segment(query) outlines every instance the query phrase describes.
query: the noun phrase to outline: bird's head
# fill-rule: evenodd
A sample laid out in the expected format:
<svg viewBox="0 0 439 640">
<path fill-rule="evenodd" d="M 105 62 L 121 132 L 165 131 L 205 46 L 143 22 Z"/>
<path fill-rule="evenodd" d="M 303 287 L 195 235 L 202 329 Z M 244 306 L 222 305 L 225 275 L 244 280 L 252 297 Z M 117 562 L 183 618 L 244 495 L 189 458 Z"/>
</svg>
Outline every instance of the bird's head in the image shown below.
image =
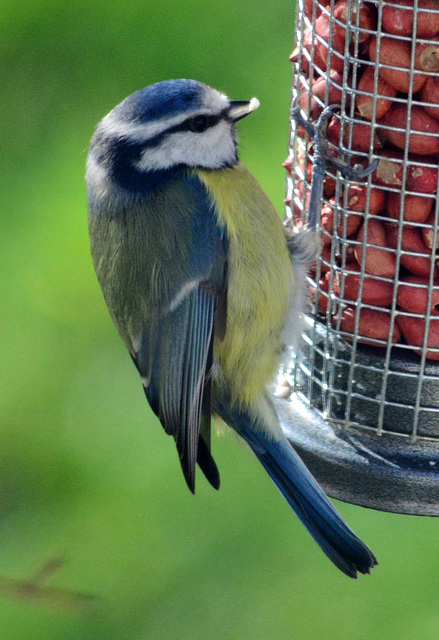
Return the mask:
<svg viewBox="0 0 439 640">
<path fill-rule="evenodd" d="M 104 182 L 130 192 L 146 192 L 166 174 L 184 167 L 199 168 L 211 170 L 234 166 L 237 162 L 237 139 L 235 123 L 256 109 L 260 105 L 256 97 L 249 101 L 233 101 L 218 91 L 198 81 L 181 79 L 160 82 L 149 86 L 130 95 L 110 112 L 99 124 L 91 143 L 87 171 L 87 180 L 89 188 L 96 188 Z"/>
</svg>

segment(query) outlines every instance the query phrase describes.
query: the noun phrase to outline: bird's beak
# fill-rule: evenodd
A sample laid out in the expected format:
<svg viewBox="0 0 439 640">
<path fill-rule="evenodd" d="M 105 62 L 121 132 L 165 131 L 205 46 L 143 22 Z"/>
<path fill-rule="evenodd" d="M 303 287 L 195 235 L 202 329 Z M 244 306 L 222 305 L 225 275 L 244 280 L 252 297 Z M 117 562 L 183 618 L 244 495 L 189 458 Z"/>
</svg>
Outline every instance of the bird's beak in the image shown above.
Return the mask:
<svg viewBox="0 0 439 640">
<path fill-rule="evenodd" d="M 230 101 L 229 112 L 229 117 L 235 122 L 243 118 L 248 115 L 259 107 L 260 103 L 258 99 L 254 97 L 249 101 Z"/>
</svg>

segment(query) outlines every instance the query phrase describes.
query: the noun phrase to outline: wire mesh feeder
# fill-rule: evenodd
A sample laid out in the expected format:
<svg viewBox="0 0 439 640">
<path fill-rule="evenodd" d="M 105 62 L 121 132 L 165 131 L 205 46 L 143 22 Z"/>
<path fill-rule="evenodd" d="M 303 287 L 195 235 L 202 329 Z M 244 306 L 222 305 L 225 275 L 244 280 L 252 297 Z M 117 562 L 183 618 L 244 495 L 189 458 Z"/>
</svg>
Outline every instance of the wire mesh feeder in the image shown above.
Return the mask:
<svg viewBox="0 0 439 640">
<path fill-rule="evenodd" d="M 292 56 L 294 65 L 293 100 L 313 122 L 326 105 L 339 104 L 326 130 L 330 153 L 352 165 L 368 165 L 375 156 L 379 163 L 372 175 L 360 181 L 347 180 L 331 169 L 326 172 L 319 225 L 322 242 L 321 252 L 309 278 L 311 306 L 299 350 L 282 373 L 282 382 L 276 400 L 285 432 L 330 496 L 385 511 L 439 516 L 439 270 L 436 252 L 438 241 L 439 85 L 439 0 L 404 0 L 382 1 L 338 0 L 323 4 L 315 0 L 299 0 L 296 28 L 297 46 Z M 306 221 L 311 186 L 312 142 L 305 128 L 292 121 L 291 130 L 287 203 L 288 224 L 295 226 Z"/>
</svg>

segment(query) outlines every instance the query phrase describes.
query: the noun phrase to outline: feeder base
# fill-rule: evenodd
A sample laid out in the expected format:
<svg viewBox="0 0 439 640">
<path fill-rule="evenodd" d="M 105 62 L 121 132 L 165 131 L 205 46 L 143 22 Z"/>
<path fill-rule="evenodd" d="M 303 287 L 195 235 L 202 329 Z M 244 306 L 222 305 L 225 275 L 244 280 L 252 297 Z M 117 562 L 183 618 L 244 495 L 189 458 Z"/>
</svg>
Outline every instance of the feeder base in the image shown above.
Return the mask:
<svg viewBox="0 0 439 640">
<path fill-rule="evenodd" d="M 330 497 L 347 502 L 379 510 L 403 514 L 439 516 L 439 442 L 424 440 L 413 441 L 408 437 L 386 433 L 379 435 L 375 432 L 352 426 L 347 429 L 340 425 L 325 422 L 318 414 L 308 409 L 295 393 L 287 399 L 276 397 L 274 399 L 284 432 L 305 463 Z"/>
</svg>

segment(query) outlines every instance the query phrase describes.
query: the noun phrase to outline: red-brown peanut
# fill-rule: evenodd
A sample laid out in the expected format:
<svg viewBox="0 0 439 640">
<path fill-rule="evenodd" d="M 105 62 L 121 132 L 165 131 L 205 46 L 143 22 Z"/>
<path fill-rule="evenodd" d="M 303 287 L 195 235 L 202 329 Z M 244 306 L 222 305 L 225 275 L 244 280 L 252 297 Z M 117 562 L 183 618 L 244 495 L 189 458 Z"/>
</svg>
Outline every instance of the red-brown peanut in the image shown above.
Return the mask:
<svg viewBox="0 0 439 640">
<path fill-rule="evenodd" d="M 382 24 L 384 29 L 389 33 L 402 36 L 408 36 L 413 33 L 414 17 L 414 0 L 392 0 L 392 4 L 383 6 L 382 15 Z M 417 19 L 417 28 L 416 33 L 418 37 L 426 38 L 430 38 L 439 32 L 439 8 L 437 0 L 418 0 Z M 437 10 L 433 12 L 430 10 Z"/>
<path fill-rule="evenodd" d="M 313 68 L 316 67 L 322 71 L 326 71 L 326 63 L 320 55 L 317 44 L 317 40 L 312 29 L 310 28 L 306 28 L 303 34 L 302 41 L 302 49 L 298 46 L 295 48 L 290 56 L 290 60 L 293 62 L 300 62 L 301 67 L 303 72 L 310 73 L 311 65 L 311 61 L 313 64 Z M 299 57 L 302 50 L 302 55 L 299 61 Z"/>
<path fill-rule="evenodd" d="M 366 122 L 354 122 L 352 125 L 352 137 L 350 140 L 350 125 L 346 123 L 344 132 L 343 141 L 344 145 L 356 151 L 369 152 L 372 133 L 372 128 L 369 122 L 365 121 Z M 339 118 L 334 116 L 328 125 L 327 134 L 328 138 L 333 144 L 338 145 L 340 140 L 341 124 Z M 373 138 L 373 149 L 380 149 L 382 146 L 381 141 L 376 132 Z"/>
<path fill-rule="evenodd" d="M 428 312 L 429 283 L 429 277 L 424 277 L 411 275 L 404 277 L 398 287 L 397 300 L 398 305 L 407 311 L 424 315 Z M 432 290 L 432 296 L 430 306 L 430 313 L 433 315 L 439 315 L 439 282 L 435 280 Z"/>
<path fill-rule="evenodd" d="M 318 4 L 313 1 L 315 0 L 304 0 L 304 12 L 306 16 L 309 20 L 311 22 L 313 18 L 313 13 L 315 9 L 316 15 L 317 18 L 321 13 L 321 10 Z"/>
<path fill-rule="evenodd" d="M 410 154 L 408 160 L 406 171 L 406 190 L 421 193 L 436 193 L 438 186 L 438 162 L 437 158 L 431 158 L 414 154 Z M 377 168 L 373 174 L 373 179 L 376 184 L 393 187 L 402 187 L 404 168 L 403 161 L 404 155 L 402 151 L 395 149 L 389 150 L 385 149 L 380 152 L 380 159 Z M 430 164 L 433 166 L 426 166 Z"/>
<path fill-rule="evenodd" d="M 407 343 L 414 346 L 422 347 L 426 331 L 426 318 L 421 318 L 413 317 L 401 314 L 397 318 L 397 322 Z M 426 357 L 433 360 L 439 360 L 439 318 L 431 318 L 429 328 L 427 342 L 428 351 Z M 421 348 L 416 351 L 421 354 Z"/>
<path fill-rule="evenodd" d="M 359 308 L 348 306 L 342 312 L 340 319 L 340 327 L 343 332 L 354 335 L 357 316 L 359 313 L 358 336 L 358 342 L 377 346 L 375 340 L 387 341 L 390 333 L 391 323 L 391 316 L 389 312 L 366 308 Z M 392 335 L 392 343 L 396 343 L 401 337 L 401 331 L 398 325 L 394 323 Z M 333 324 L 338 327 L 338 315 L 333 316 Z M 349 340 L 349 336 L 344 336 Z"/>
<path fill-rule="evenodd" d="M 315 30 L 317 35 L 316 42 L 320 58 L 324 61 L 326 68 L 330 68 L 340 73 L 343 72 L 345 57 L 344 53 L 345 49 L 345 37 L 341 30 L 332 29 L 332 24 L 330 18 L 326 13 L 322 13 L 316 21 L 315 26 Z M 328 46 L 331 39 L 331 47 Z"/>
<path fill-rule="evenodd" d="M 347 0 L 339 0 L 335 3 L 334 10 L 334 18 L 345 24 L 349 21 L 351 25 L 354 25 L 359 28 L 358 35 L 358 40 L 359 44 L 367 42 L 370 38 L 368 31 L 373 31 L 376 26 L 376 16 L 373 8 L 369 5 L 364 3 L 359 6 L 359 15 L 357 16 L 358 5 L 355 5 Z M 334 31 L 338 31 L 343 39 L 346 40 L 346 29 L 342 27 L 336 22 L 334 22 Z M 355 43 L 357 30 L 352 29 L 351 41 Z M 349 15 L 349 8 L 352 13 Z"/>
<path fill-rule="evenodd" d="M 359 213 L 355 213 L 351 214 L 346 212 L 342 210 L 340 217 L 340 222 L 337 228 L 338 235 L 341 237 L 348 237 L 353 235 L 359 228 L 363 220 L 363 216 Z"/>
<path fill-rule="evenodd" d="M 320 263 L 320 272 L 322 275 L 327 273 L 330 269 L 331 265 L 331 247 L 330 245 L 328 246 L 322 246 L 321 252 L 320 254 L 321 258 Z"/>
<path fill-rule="evenodd" d="M 334 291 L 338 297 L 342 297 L 343 300 L 358 302 L 383 307 L 387 307 L 392 304 L 393 292 L 393 283 L 389 280 L 380 280 L 370 276 L 361 277 L 361 269 L 353 263 L 343 277 L 341 276 L 342 281 L 334 285 Z M 360 298 L 360 282 L 362 279 L 363 284 Z"/>
<path fill-rule="evenodd" d="M 335 192 L 336 186 L 336 179 L 329 175 L 326 175 L 324 181 L 323 194 L 325 198 L 329 198 L 333 196 Z"/>
<path fill-rule="evenodd" d="M 427 220 L 435 200 L 430 197 L 418 195 L 406 195 L 402 201 L 402 195 L 399 193 L 393 193 L 389 195 L 387 206 L 387 213 L 389 217 L 398 220 L 400 219 L 401 201 L 403 209 L 403 220 L 410 222 L 423 223 Z"/>
<path fill-rule="evenodd" d="M 317 287 L 313 286 L 310 286 L 309 289 L 311 297 L 314 301 L 319 312 L 325 314 L 328 310 L 330 273 L 328 272 L 319 280 L 318 289 L 318 295 L 317 292 Z"/>
<path fill-rule="evenodd" d="M 379 60 L 380 64 L 390 65 L 395 68 L 380 67 L 379 75 L 398 91 L 408 93 L 410 89 L 410 80 L 411 50 L 410 43 L 385 36 L 381 38 L 380 47 L 380 56 Z M 419 91 L 425 82 L 426 75 L 421 73 L 415 73 L 413 77 L 413 92 Z M 370 42 L 369 53 L 370 58 L 374 63 L 377 58 L 377 37 L 372 37 Z"/>
<path fill-rule="evenodd" d="M 367 233 L 366 247 L 362 244 L 358 244 L 355 248 L 355 255 L 357 260 L 360 265 L 362 264 L 364 249 L 365 251 L 365 271 L 370 274 L 388 278 L 394 278 L 396 266 L 395 252 L 388 249 L 385 224 L 376 218 L 370 218 L 367 223 L 367 230 L 364 224 L 360 230 L 357 238 L 360 243 L 363 243 L 365 233 Z"/>
<path fill-rule="evenodd" d="M 439 106 L 432 106 L 435 105 L 439 105 L 439 76 L 431 76 L 427 78 L 427 79 L 422 89 L 421 94 L 421 98 L 422 102 L 427 103 L 423 105 L 425 111 L 431 116 L 439 120 Z"/>
<path fill-rule="evenodd" d="M 409 156 L 409 162 L 407 168 L 407 180 L 406 187 L 409 191 L 421 193 L 435 193 L 438 188 L 438 158 L 417 158 Z M 427 166 L 427 163 L 433 166 Z"/>
<path fill-rule="evenodd" d="M 334 220 L 336 203 L 331 198 L 332 202 L 323 204 L 321 211 L 321 227 L 326 233 L 322 233 L 322 241 L 324 246 L 329 245 L 333 241 L 331 237 L 334 231 Z M 348 237 L 355 233 L 359 228 L 362 222 L 363 217 L 358 213 L 349 214 L 340 209 L 338 210 L 339 218 L 339 223 L 337 227 L 337 232 L 340 237 Z"/>
<path fill-rule="evenodd" d="M 322 104 L 324 105 L 327 96 L 327 104 L 340 103 L 342 96 L 343 77 L 337 72 L 331 69 L 328 77 L 320 77 L 312 82 L 310 89 L 305 89 L 299 93 L 298 103 L 301 108 L 308 114 L 308 118 L 312 121 L 316 120 L 319 116 L 323 108 Z"/>
<path fill-rule="evenodd" d="M 347 209 L 363 213 L 366 213 L 367 195 L 368 188 L 364 185 L 356 185 L 354 184 L 348 187 Z M 372 187 L 370 190 L 369 205 L 367 212 L 368 214 L 373 215 L 377 214 L 384 209 L 386 202 L 386 193 L 381 189 Z"/>
<path fill-rule="evenodd" d="M 400 161 L 401 152 L 395 150 L 389 151 L 385 149 L 380 152 L 380 158 L 376 169 L 373 175 L 373 181 L 377 184 L 389 187 L 399 187 L 402 185 L 403 171 L 403 167 L 402 158 Z"/>
<path fill-rule="evenodd" d="M 435 211 L 432 211 L 428 218 L 427 217 L 426 223 L 430 227 L 423 227 L 421 230 L 422 236 L 425 243 L 429 249 L 433 249 L 434 239 L 434 231 L 435 215 Z M 435 251 L 437 251 L 439 247 L 439 233 L 437 233 L 436 238 L 436 244 Z"/>
<path fill-rule="evenodd" d="M 334 228 L 334 211 L 332 207 L 327 202 L 322 205 L 320 216 L 320 225 L 322 230 L 321 239 L 323 246 L 327 246 L 331 244 L 332 240 L 332 236 Z"/>
<path fill-rule="evenodd" d="M 421 106 L 412 106 L 410 116 L 410 128 L 408 137 L 409 149 L 410 152 L 422 155 L 430 155 L 439 153 L 439 121 L 429 115 Z M 384 128 L 380 129 L 380 134 L 390 142 L 401 149 L 404 149 L 407 143 L 407 133 L 406 129 L 408 120 L 408 106 L 405 104 L 396 104 L 396 102 L 380 121 Z M 402 129 L 402 131 L 395 130 L 391 127 L 396 127 Z"/>
<path fill-rule="evenodd" d="M 426 276 L 430 276 L 432 253 L 423 240 L 421 231 L 419 227 L 408 225 L 404 225 L 402 232 L 401 246 L 402 252 L 400 258 L 400 264 L 414 275 Z M 387 232 L 388 246 L 396 249 L 398 245 L 399 225 L 391 223 L 387 225 Z"/>
<path fill-rule="evenodd" d="M 439 43 L 435 44 L 417 43 L 415 51 L 415 68 L 421 70 L 428 72 L 437 71 L 439 70 Z"/>
<path fill-rule="evenodd" d="M 375 119 L 380 119 L 385 115 L 392 105 L 392 99 L 382 98 L 376 98 L 374 94 L 375 92 L 375 68 L 368 66 L 363 73 L 358 83 L 358 90 L 369 94 L 370 95 L 359 94 L 356 99 L 356 105 L 361 116 L 368 120 L 372 120 L 373 114 L 373 106 L 375 101 L 376 105 Z M 377 95 L 382 96 L 387 96 L 391 98 L 395 97 L 397 93 L 397 89 L 379 76 L 377 90 Z"/>
</svg>

